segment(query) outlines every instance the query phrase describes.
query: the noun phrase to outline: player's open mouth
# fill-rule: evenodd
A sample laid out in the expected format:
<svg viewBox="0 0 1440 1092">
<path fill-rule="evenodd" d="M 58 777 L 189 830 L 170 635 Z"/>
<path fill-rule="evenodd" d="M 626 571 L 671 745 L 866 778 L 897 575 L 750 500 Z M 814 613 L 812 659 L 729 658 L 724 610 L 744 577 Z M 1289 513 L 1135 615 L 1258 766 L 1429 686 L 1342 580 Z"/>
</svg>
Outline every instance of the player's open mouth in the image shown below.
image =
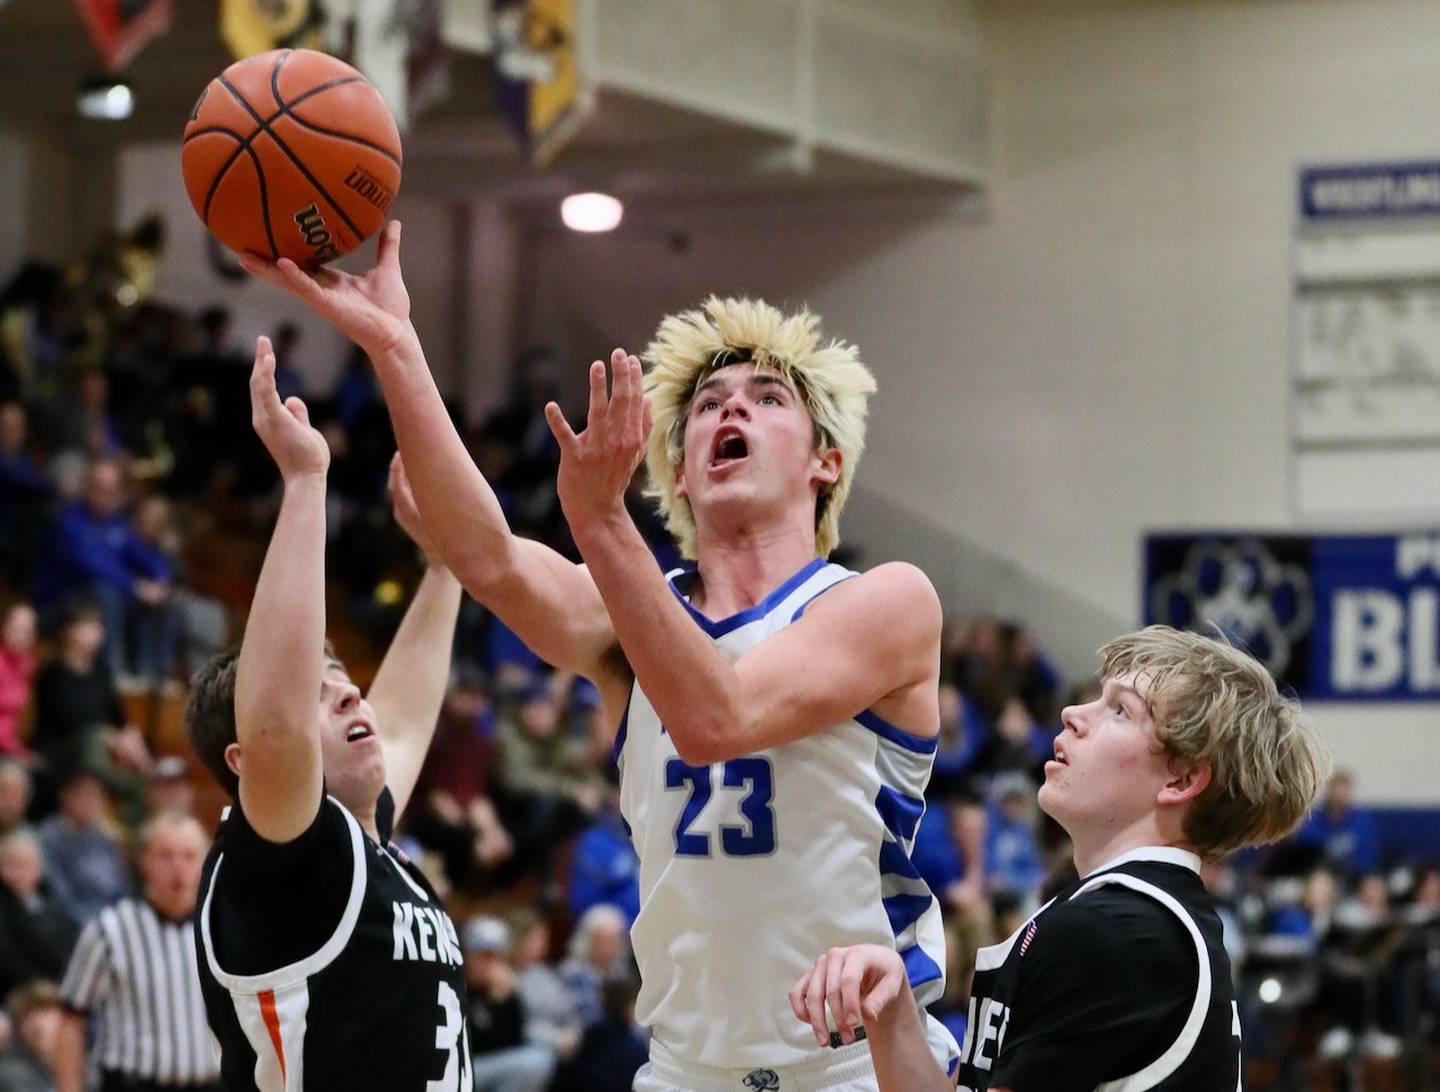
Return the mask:
<svg viewBox="0 0 1440 1092">
<path fill-rule="evenodd" d="M 349 743 L 357 742 L 371 737 L 374 733 L 370 726 L 366 722 L 358 721 L 351 725 L 347 731 L 346 740 Z"/>
<path fill-rule="evenodd" d="M 1055 756 L 1053 761 L 1063 765 L 1068 764 L 1063 747 L 1057 742 L 1054 747 L 1054 752 Z"/>
<path fill-rule="evenodd" d="M 710 466 L 713 469 L 734 464 L 748 457 L 748 444 L 740 430 L 732 425 L 720 428 L 715 435 Z"/>
</svg>

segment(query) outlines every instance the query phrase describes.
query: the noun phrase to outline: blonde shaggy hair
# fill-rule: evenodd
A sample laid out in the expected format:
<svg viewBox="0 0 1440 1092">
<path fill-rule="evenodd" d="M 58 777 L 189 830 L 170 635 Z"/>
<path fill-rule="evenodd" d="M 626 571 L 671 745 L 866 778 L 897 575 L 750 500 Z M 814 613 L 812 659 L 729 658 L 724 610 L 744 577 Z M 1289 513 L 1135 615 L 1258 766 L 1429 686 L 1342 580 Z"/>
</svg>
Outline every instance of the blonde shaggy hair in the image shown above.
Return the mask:
<svg viewBox="0 0 1440 1092">
<path fill-rule="evenodd" d="M 1115 639 L 1100 650 L 1102 677 L 1113 678 L 1134 673 L 1148 685 L 1148 700 L 1158 742 L 1173 758 L 1187 763 L 1209 761 L 1212 771 L 1211 783 L 1194 799 L 1182 825 L 1186 838 L 1202 857 L 1217 858 L 1242 847 L 1277 841 L 1293 830 L 1309 811 L 1331 766 L 1331 754 L 1296 702 L 1281 694 L 1269 672 L 1251 656 L 1221 640 L 1157 625 Z"/>
<path fill-rule="evenodd" d="M 690 503 L 676 492 L 678 473 L 683 466 L 685 424 L 696 389 L 711 372 L 730 363 L 749 362 L 777 373 L 803 400 L 815 429 L 815 450 L 838 449 L 842 459 L 838 480 L 821 488 L 815 515 L 817 556 L 828 556 L 839 542 L 838 524 L 864 445 L 868 397 L 877 387 L 855 346 L 836 340 L 822 346 L 818 317 L 805 310 L 788 316 L 761 300 L 709 297 L 701 308 L 665 317 L 645 353 L 644 390 L 651 402 L 652 426 L 647 445 L 646 460 L 651 496 L 658 499 L 668 528 L 686 559 L 697 559 L 697 534 Z"/>
</svg>

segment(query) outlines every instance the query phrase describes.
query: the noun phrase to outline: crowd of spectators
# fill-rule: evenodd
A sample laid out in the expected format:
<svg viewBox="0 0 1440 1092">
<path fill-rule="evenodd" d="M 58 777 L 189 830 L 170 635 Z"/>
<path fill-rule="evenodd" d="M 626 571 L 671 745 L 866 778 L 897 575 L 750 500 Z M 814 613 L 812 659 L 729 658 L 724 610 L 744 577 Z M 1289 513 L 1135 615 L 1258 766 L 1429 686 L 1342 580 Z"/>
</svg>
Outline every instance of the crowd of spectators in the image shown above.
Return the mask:
<svg viewBox="0 0 1440 1092">
<path fill-rule="evenodd" d="M 235 636 L 277 499 L 275 474 L 250 432 L 246 379 L 250 361 L 220 308 L 192 316 L 150 303 L 127 309 L 70 300 L 58 275 L 29 266 L 0 295 L 0 999 L 0 1087 L 45 1089 L 77 1000 L 59 990 L 81 931 L 106 909 L 147 890 L 136 834 L 156 815 L 200 812 L 187 756 L 132 720 L 136 696 L 178 701 L 190 671 Z M 461 928 L 470 988 L 476 1090 L 623 1089 L 645 1056 L 627 931 L 638 910 L 638 862 L 620 816 L 611 741 L 592 685 L 546 668 L 509 630 L 468 599 L 457 630 L 454 680 L 400 837 L 436 880 Z M 1274 1087 L 1324 1087 L 1371 1058 L 1416 1067 L 1440 1011 L 1440 867 L 1388 851 L 1342 773 L 1305 827 L 1287 845 L 1207 868 L 1206 878 L 1224 913 L 1239 986 L 1252 1071 Z M 963 1040 L 969 975 L 977 947 L 1000 940 L 1073 872 L 1065 836 L 1034 804 L 1064 704 L 1092 700 L 1094 680 L 1066 680 L 1022 625 L 986 616 L 946 624 L 940 690 L 941 731 L 927 807 L 915 840 L 914 863 L 943 903 L 948 935 L 948 989 L 938 1013 Z M 299 330 L 274 330 L 282 394 L 302 394 L 332 449 L 329 568 L 335 619 L 352 628 L 359 657 L 383 646 L 420 571 L 412 550 L 389 522 L 384 489 L 393 440 L 375 380 L 359 353 L 347 360 L 330 390 L 315 390 L 300 360 Z M 517 362 L 515 387 L 502 408 L 465 436 L 515 529 L 574 555 L 553 488 L 558 456 L 540 410 L 556 391 L 554 363 L 538 349 Z M 633 509 L 662 566 L 675 559 L 655 514 L 636 497 Z"/>
</svg>

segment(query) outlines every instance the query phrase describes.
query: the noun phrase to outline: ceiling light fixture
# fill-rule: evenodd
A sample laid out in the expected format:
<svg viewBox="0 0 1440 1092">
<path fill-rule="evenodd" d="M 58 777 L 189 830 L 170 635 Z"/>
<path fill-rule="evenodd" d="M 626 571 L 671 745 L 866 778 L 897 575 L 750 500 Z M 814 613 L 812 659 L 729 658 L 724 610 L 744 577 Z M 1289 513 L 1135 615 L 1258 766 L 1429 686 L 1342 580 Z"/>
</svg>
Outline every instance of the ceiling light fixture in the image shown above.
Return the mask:
<svg viewBox="0 0 1440 1092">
<path fill-rule="evenodd" d="M 134 98 L 132 89 L 126 81 L 113 77 L 91 79 L 83 85 L 77 97 L 76 108 L 83 118 L 98 120 L 122 120 L 131 116 L 134 108 Z"/>
<path fill-rule="evenodd" d="M 561 217 L 565 225 L 573 231 L 588 233 L 598 233 L 611 231 L 619 225 L 623 216 L 623 204 L 613 196 L 596 192 L 585 192 L 570 195 L 563 200 L 561 206 Z"/>
</svg>

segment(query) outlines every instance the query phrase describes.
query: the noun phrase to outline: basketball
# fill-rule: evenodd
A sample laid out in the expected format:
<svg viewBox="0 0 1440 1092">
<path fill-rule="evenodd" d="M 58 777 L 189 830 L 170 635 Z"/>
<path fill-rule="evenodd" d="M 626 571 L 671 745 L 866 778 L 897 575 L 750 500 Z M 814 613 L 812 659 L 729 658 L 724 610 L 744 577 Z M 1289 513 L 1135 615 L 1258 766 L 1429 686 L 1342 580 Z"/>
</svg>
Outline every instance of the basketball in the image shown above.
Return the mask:
<svg viewBox="0 0 1440 1092">
<path fill-rule="evenodd" d="M 313 269 L 354 249 L 382 225 L 401 180 L 402 149 L 396 124 L 379 92 L 357 69 L 324 53 L 305 49 L 268 51 L 230 65 L 204 89 L 191 112 L 183 137 L 182 168 L 189 199 L 208 230 L 230 249 L 273 259 L 285 257 Z"/>
</svg>

